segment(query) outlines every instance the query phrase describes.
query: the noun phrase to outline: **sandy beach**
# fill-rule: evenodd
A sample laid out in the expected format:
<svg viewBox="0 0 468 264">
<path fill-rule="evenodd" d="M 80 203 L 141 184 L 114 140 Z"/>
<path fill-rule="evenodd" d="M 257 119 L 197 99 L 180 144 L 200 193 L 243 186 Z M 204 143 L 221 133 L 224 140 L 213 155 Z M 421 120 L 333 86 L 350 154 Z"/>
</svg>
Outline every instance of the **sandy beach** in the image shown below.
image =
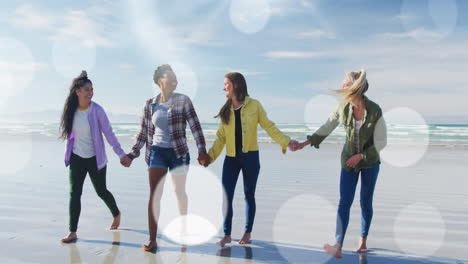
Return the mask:
<svg viewBox="0 0 468 264">
<path fill-rule="evenodd" d="M 64 144 L 52 137 L 2 135 L 0 141 L 3 147 L 0 193 L 0 258 L 2 263 L 383 263 L 468 263 L 468 181 L 466 176 L 468 148 L 429 147 L 425 155 L 414 165 L 402 168 L 382 162 L 374 199 L 374 216 L 368 242 L 371 252 L 362 256 L 351 252 L 357 247 L 360 228 L 359 187 L 352 208 L 350 223 L 344 246 L 344 256 L 342 260 L 331 259 L 320 250 L 323 243 L 333 243 L 338 194 L 341 144 L 325 144 L 319 149 L 308 148 L 299 152 L 282 155 L 279 146 L 272 144 L 261 144 L 260 151 L 262 169 L 257 187 L 257 210 L 251 246 L 239 246 L 235 242 L 220 250 L 214 243 L 222 234 L 222 229 L 202 243 L 182 246 L 163 231 L 177 214 L 171 182 L 167 180 L 161 210 L 162 226 L 158 235 L 159 249 L 155 254 L 142 251 L 141 244 L 148 240 L 146 212 L 148 192 L 146 165 L 142 157 L 134 161 L 131 168 L 123 168 L 107 145 L 107 153 L 109 158 L 107 180 L 109 190 L 113 193 L 122 212 L 122 222 L 119 231 L 108 231 L 112 215 L 95 193 L 90 181 L 86 179 L 82 199 L 82 208 L 78 232 L 79 240 L 72 244 L 60 244 L 59 239 L 68 233 L 68 172 L 63 163 Z M 219 186 L 224 153 L 208 170 L 214 177 L 197 179 L 196 174 L 205 173 L 196 162 L 195 145 L 190 146 L 194 174 L 189 174 L 187 191 L 189 196 L 189 211 L 209 219 L 215 228 L 220 228 L 220 215 L 215 204 L 221 199 L 209 186 Z M 242 234 L 244 223 L 244 206 L 241 176 L 237 184 L 234 206 L 233 237 L 237 241 Z M 133 141 L 127 139 L 120 141 L 126 151 Z"/>
</svg>

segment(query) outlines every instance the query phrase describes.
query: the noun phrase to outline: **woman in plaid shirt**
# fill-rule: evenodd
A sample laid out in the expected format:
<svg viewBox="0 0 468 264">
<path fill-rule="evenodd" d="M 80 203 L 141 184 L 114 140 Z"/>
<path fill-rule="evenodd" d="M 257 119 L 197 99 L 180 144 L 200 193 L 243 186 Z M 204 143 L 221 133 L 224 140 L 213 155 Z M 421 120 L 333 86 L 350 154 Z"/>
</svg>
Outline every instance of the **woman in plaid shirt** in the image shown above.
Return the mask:
<svg viewBox="0 0 468 264">
<path fill-rule="evenodd" d="M 142 247 L 147 251 L 152 251 L 156 249 L 157 222 L 160 211 L 160 201 L 167 172 L 171 171 L 173 183 L 178 201 L 180 215 L 186 215 L 188 202 L 185 185 L 190 159 L 185 130 L 188 122 L 198 148 L 198 160 L 203 162 L 208 159 L 205 146 L 205 141 L 200 123 L 192 103 L 188 96 L 174 92 L 178 84 L 176 76 L 169 64 L 164 64 L 157 68 L 153 77 L 155 83 L 160 87 L 161 91 L 158 95 L 147 100 L 144 106 L 141 122 L 140 131 L 137 135 L 135 144 L 123 164 L 130 165 L 132 161 L 140 155 L 140 149 L 146 145 L 145 160 L 148 165 L 150 192 L 148 207 L 148 224 L 150 236 L 149 242 Z"/>
</svg>

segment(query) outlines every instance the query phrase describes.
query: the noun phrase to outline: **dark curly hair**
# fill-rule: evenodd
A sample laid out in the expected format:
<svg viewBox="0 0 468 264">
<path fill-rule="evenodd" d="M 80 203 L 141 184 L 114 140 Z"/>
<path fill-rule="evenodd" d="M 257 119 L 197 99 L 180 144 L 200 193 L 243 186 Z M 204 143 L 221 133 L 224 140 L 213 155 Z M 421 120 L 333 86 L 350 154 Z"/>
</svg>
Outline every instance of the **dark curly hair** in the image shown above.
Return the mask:
<svg viewBox="0 0 468 264">
<path fill-rule="evenodd" d="M 154 72 L 153 79 L 155 83 L 159 86 L 159 80 L 162 76 L 165 73 L 169 71 L 173 71 L 170 65 L 168 64 L 163 64 L 159 66 L 158 67 Z"/>
<path fill-rule="evenodd" d="M 61 118 L 60 127 L 60 138 L 64 140 L 69 138 L 72 130 L 74 115 L 79 104 L 78 100 L 78 96 L 76 95 L 76 91 L 88 83 L 92 83 L 90 79 L 88 79 L 86 71 L 82 71 L 81 74 L 72 81 L 67 99 L 66 100 Z"/>
</svg>

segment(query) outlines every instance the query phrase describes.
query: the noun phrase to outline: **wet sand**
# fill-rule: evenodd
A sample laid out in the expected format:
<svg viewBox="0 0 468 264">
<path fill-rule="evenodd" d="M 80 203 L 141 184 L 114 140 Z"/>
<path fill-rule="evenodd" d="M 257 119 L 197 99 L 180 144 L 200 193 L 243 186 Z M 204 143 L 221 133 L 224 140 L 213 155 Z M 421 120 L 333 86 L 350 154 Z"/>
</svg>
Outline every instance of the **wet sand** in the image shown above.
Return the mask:
<svg viewBox="0 0 468 264">
<path fill-rule="evenodd" d="M 0 190 L 0 258 L 3 263 L 410 263 L 468 263 L 468 180 L 466 176 L 468 150 L 432 146 L 419 162 L 409 167 L 397 168 L 383 161 L 374 197 L 374 216 L 368 242 L 371 253 L 361 255 L 350 252 L 357 247 L 360 229 L 359 187 L 356 193 L 345 243 L 343 260 L 330 259 L 321 249 L 322 243 L 333 243 L 339 183 L 339 157 L 341 146 L 324 144 L 319 150 L 309 148 L 299 152 L 282 155 L 278 145 L 262 144 L 260 152 L 262 168 L 257 187 L 257 210 L 251 246 L 240 246 L 234 243 L 220 250 L 214 243 L 222 234 L 222 229 L 205 243 L 183 247 L 160 230 L 158 239 L 160 247 L 155 254 L 142 251 L 141 244 L 147 241 L 147 206 L 148 188 L 146 166 L 142 157 L 136 160 L 130 169 L 123 168 L 109 146 L 107 150 L 109 160 L 107 178 L 108 188 L 114 195 L 123 214 L 121 228 L 115 232 L 107 229 L 112 220 L 111 214 L 96 194 L 88 178 L 85 182 L 82 198 L 82 208 L 78 232 L 79 240 L 72 244 L 60 244 L 59 239 L 67 234 L 68 214 L 68 171 L 63 164 L 64 143 L 53 138 L 40 136 L 29 138 L 3 135 L 0 139 L 4 149 Z M 237 184 L 234 206 L 233 237 L 237 241 L 242 235 L 244 223 L 244 205 L 241 176 Z M 171 182 L 167 181 L 160 215 L 168 223 L 176 210 Z M 200 184 L 195 178 L 188 181 L 189 209 L 196 211 L 202 200 L 218 201 L 207 193 L 207 197 L 191 191 Z M 209 169 L 216 177 L 220 178 L 223 159 L 222 155 Z M 196 147 L 190 144 L 192 163 L 196 167 Z M 129 150 L 132 141 L 122 140 L 123 149 Z M 215 226 L 219 227 L 220 219 L 214 219 Z"/>
</svg>

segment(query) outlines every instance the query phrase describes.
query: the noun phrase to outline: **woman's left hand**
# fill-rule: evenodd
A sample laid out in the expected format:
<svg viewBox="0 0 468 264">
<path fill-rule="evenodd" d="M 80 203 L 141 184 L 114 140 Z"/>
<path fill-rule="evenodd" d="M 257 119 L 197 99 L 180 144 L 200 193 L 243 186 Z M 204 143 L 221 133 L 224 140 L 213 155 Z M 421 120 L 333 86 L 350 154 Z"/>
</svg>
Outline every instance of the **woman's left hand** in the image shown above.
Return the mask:
<svg viewBox="0 0 468 264">
<path fill-rule="evenodd" d="M 348 167 L 355 168 L 358 163 L 362 160 L 362 155 L 360 154 L 356 154 L 354 155 L 346 161 L 346 164 Z"/>
<path fill-rule="evenodd" d="M 129 167 L 131 166 L 132 161 L 129 157 L 128 155 L 126 156 L 121 159 L 120 160 L 121 165 L 123 165 L 123 166 L 128 168 Z"/>
<path fill-rule="evenodd" d="M 298 142 L 295 140 L 290 140 L 289 145 L 288 143 L 288 148 L 292 151 L 296 151 L 298 148 L 299 142 Z"/>
<path fill-rule="evenodd" d="M 201 166 L 207 167 L 211 162 L 211 157 L 206 153 L 199 153 L 198 161 Z"/>
</svg>

